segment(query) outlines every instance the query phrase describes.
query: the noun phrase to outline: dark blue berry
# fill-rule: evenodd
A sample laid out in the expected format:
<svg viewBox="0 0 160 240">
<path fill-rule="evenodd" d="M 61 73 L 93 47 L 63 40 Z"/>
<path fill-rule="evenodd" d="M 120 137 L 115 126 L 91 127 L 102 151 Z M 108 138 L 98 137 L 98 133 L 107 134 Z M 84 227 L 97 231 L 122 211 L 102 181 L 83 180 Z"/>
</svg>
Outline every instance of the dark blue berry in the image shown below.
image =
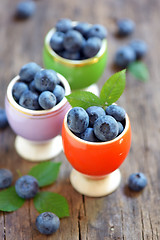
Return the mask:
<svg viewBox="0 0 160 240">
<path fill-rule="evenodd" d="M 13 96 L 16 102 L 17 101 L 18 102 L 21 96 L 24 91 L 28 90 L 28 88 L 27 84 L 26 84 L 23 82 L 16 82 L 13 87 L 12 92 Z"/>
<path fill-rule="evenodd" d="M 89 120 L 89 126 L 92 127 L 93 127 L 94 123 L 99 117 L 103 116 L 107 115 L 106 114 L 103 108 L 96 106 L 92 106 L 86 109 L 87 114 L 88 112 Z"/>
<path fill-rule="evenodd" d="M 55 32 L 52 36 L 50 41 L 50 45 L 53 50 L 56 51 L 62 51 L 64 48 L 63 43 L 64 37 L 64 33 L 62 32 Z"/>
<path fill-rule="evenodd" d="M 130 175 L 128 181 L 128 185 L 131 190 L 136 191 L 141 191 L 147 184 L 147 180 L 146 176 L 142 173 L 134 173 Z"/>
<path fill-rule="evenodd" d="M 94 142 L 98 142 L 99 141 L 96 137 L 94 133 L 93 128 L 87 128 L 84 132 L 79 135 L 80 138 L 87 141 Z"/>
<path fill-rule="evenodd" d="M 69 129 L 75 133 L 80 133 L 84 132 L 87 128 L 89 124 L 89 117 L 87 113 L 83 108 L 79 107 L 75 107 L 71 109 L 68 113 L 67 118 L 67 122 Z"/>
<path fill-rule="evenodd" d="M 65 91 L 63 87 L 59 85 L 56 85 L 56 86 L 53 91 L 54 96 L 55 95 L 57 102 L 56 101 L 57 104 L 63 99 L 65 95 Z"/>
<path fill-rule="evenodd" d="M 113 105 L 115 104 L 108 106 L 106 109 L 106 114 L 110 115 L 116 119 L 118 121 L 123 121 L 125 118 L 126 113 L 124 109 L 121 107 L 117 105 Z"/>
<path fill-rule="evenodd" d="M 61 57 L 72 60 L 80 60 L 81 58 L 80 52 L 76 52 L 72 53 L 65 50 L 66 51 L 64 51 L 60 53 L 58 53 Z"/>
<path fill-rule="evenodd" d="M 129 35 L 133 32 L 135 28 L 135 24 L 132 20 L 128 19 L 122 19 L 117 21 L 118 30 L 118 34 L 121 36 L 125 36 Z"/>
<path fill-rule="evenodd" d="M 65 33 L 71 29 L 72 29 L 72 21 L 69 19 L 60 19 L 56 24 L 56 29 L 57 31 Z"/>
<path fill-rule="evenodd" d="M 0 169 L 0 189 L 2 189 L 6 188 L 10 186 L 12 182 L 13 176 L 11 172 L 12 171 L 10 171 L 7 169 Z"/>
<path fill-rule="evenodd" d="M 118 124 L 119 129 L 118 134 L 118 135 L 122 133 L 124 129 L 124 128 L 121 122 L 117 122 Z"/>
<path fill-rule="evenodd" d="M 83 40 L 83 38 L 82 34 L 75 30 L 71 30 L 67 32 L 64 37 L 64 43 L 63 41 L 64 47 L 65 49 L 70 52 L 78 52 L 81 48 Z"/>
<path fill-rule="evenodd" d="M 140 40 L 136 39 L 138 40 L 133 40 L 130 42 L 130 46 L 134 51 L 136 55 L 137 60 L 138 59 L 141 58 L 145 56 L 147 52 L 147 45 L 144 41 Z"/>
<path fill-rule="evenodd" d="M 99 24 L 96 24 L 92 26 L 89 30 L 87 34 L 87 38 L 96 37 L 101 39 L 101 40 L 105 38 L 106 38 L 107 34 L 107 31 L 105 27 Z"/>
<path fill-rule="evenodd" d="M 24 92 L 21 96 L 19 100 L 19 103 L 22 107 L 33 110 L 39 110 L 40 108 L 38 101 L 38 95 L 34 93 L 29 90 L 28 90 Z"/>
<path fill-rule="evenodd" d="M 36 88 L 35 84 L 35 80 L 32 80 L 29 84 L 29 90 L 37 94 L 38 94 L 38 90 Z"/>
<path fill-rule="evenodd" d="M 30 82 L 34 79 L 36 73 L 41 70 L 41 67 L 34 62 L 32 62 L 25 64 L 21 69 L 19 75 L 20 75 L 20 79 L 21 81 Z"/>
<path fill-rule="evenodd" d="M 115 64 L 120 67 L 124 68 L 128 66 L 131 63 L 136 60 L 136 55 L 133 49 L 129 46 L 122 46 L 124 47 L 120 47 L 117 51 L 115 55 Z"/>
<path fill-rule="evenodd" d="M 49 235 L 57 231 L 60 225 L 60 221 L 58 217 L 54 214 L 50 212 L 44 212 L 40 214 L 36 219 L 36 226 L 39 232 L 46 235 Z"/>
<path fill-rule="evenodd" d="M 78 31 L 79 32 L 85 37 L 88 31 L 90 30 L 91 26 L 91 25 L 85 22 L 78 22 L 76 26 L 75 25 L 74 30 Z"/>
<path fill-rule="evenodd" d="M 118 134 L 118 130 L 119 130 L 117 121 L 111 116 L 106 115 L 106 116 L 99 117 L 95 122 L 94 125 L 93 130 L 94 128 L 94 132 L 97 138 L 102 141 L 108 141 L 114 139 Z"/>
<path fill-rule="evenodd" d="M 53 70 L 42 70 L 38 72 L 37 71 L 37 75 L 36 73 L 34 80 L 35 80 L 35 85 L 37 90 L 42 91 L 53 91 L 58 81 L 58 78 L 56 72 Z"/>
<path fill-rule="evenodd" d="M 0 109 L 0 129 L 3 129 L 8 126 L 8 122 L 5 110 L 1 108 Z"/>
<path fill-rule="evenodd" d="M 50 109 L 56 105 L 56 98 L 54 94 L 52 92 L 48 91 L 46 91 L 42 92 L 39 96 L 38 101 L 40 106 L 44 109 Z"/>
<path fill-rule="evenodd" d="M 101 47 L 101 40 L 99 38 L 95 37 L 92 37 L 88 39 L 85 43 L 83 47 L 83 53 L 85 57 L 90 58 L 95 56 L 99 51 Z"/>
<path fill-rule="evenodd" d="M 16 17 L 20 18 L 21 19 L 25 19 L 30 17 L 34 14 L 36 9 L 36 5 L 35 2 L 31 1 L 22 1 L 18 3 L 16 7 Z"/>
<path fill-rule="evenodd" d="M 26 199 L 29 199 L 34 197 L 37 193 L 39 189 L 38 182 L 33 176 L 26 175 L 21 177 L 16 181 L 15 186 L 16 193 L 17 193 L 19 197 Z"/>
</svg>

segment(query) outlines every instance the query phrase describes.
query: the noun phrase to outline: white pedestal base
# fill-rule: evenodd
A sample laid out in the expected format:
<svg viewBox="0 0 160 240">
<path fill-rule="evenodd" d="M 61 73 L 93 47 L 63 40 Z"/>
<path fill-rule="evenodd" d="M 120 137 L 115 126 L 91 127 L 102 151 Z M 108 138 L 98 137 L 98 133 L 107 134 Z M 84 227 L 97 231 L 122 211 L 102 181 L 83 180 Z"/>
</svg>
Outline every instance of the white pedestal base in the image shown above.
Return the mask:
<svg viewBox="0 0 160 240">
<path fill-rule="evenodd" d="M 121 179 L 121 174 L 119 170 L 120 169 L 115 170 L 113 173 L 109 174 L 103 178 L 98 178 L 96 179 L 90 178 L 80 173 L 73 169 L 70 175 L 70 180 L 73 187 L 80 193 L 87 196 L 92 197 L 100 197 L 105 196 L 111 193 L 117 189 L 120 183 Z"/>
<path fill-rule="evenodd" d="M 83 90 L 88 91 L 93 93 L 98 96 L 99 96 L 99 89 L 97 85 L 98 84 L 93 84 Z"/>
<path fill-rule="evenodd" d="M 43 161 L 48 160 L 58 155 L 62 150 L 62 140 L 61 136 L 58 136 L 53 139 L 46 142 L 41 143 L 35 142 L 30 141 L 23 138 L 19 136 L 17 136 L 15 140 L 15 146 L 16 150 L 21 157 L 27 160 L 32 161 Z"/>
</svg>

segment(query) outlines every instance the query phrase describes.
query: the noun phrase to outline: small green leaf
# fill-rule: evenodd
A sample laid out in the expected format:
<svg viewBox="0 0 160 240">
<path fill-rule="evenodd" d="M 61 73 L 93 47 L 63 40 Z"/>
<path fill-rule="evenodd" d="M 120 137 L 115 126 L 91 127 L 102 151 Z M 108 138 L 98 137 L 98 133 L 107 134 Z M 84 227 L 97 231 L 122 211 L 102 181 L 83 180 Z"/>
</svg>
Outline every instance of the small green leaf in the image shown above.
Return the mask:
<svg viewBox="0 0 160 240">
<path fill-rule="evenodd" d="M 14 186 L 11 187 L 5 190 L 2 190 L 0 193 L 0 211 L 3 211 L 10 212 L 14 211 L 18 209 L 24 204 L 25 200 L 19 197 L 16 192 Z"/>
<path fill-rule="evenodd" d="M 58 216 L 60 218 L 69 216 L 69 209 L 67 201 L 64 197 L 56 193 L 48 192 L 40 192 L 42 193 L 38 193 L 34 199 L 34 205 L 37 210 L 39 213 L 46 212 L 52 212 Z"/>
<path fill-rule="evenodd" d="M 148 80 L 149 78 L 149 73 L 148 69 L 146 65 L 140 61 L 136 61 L 136 62 L 131 63 L 128 68 L 128 70 L 136 79 L 144 82 Z"/>
<path fill-rule="evenodd" d="M 100 95 L 101 101 L 103 102 L 103 106 L 107 101 L 108 105 L 110 105 L 117 101 L 122 94 L 125 88 L 126 79 L 126 75 L 125 74 L 126 70 L 123 70 L 114 74 L 106 81 L 101 90 Z"/>
<path fill-rule="evenodd" d="M 44 162 L 39 164 L 35 166 L 30 170 L 28 174 L 34 177 L 38 180 L 39 186 L 39 187 L 43 187 L 51 184 L 56 180 L 58 175 L 61 163 L 59 162 L 55 162 L 47 161 L 49 162 Z"/>
<path fill-rule="evenodd" d="M 90 92 L 85 91 L 81 91 L 81 90 L 79 91 L 75 91 L 69 95 L 67 96 L 66 97 L 68 101 L 72 107 L 81 107 L 85 109 L 86 109 L 91 106 L 102 106 L 102 102 L 99 97 L 98 97 L 94 94 Z"/>
</svg>

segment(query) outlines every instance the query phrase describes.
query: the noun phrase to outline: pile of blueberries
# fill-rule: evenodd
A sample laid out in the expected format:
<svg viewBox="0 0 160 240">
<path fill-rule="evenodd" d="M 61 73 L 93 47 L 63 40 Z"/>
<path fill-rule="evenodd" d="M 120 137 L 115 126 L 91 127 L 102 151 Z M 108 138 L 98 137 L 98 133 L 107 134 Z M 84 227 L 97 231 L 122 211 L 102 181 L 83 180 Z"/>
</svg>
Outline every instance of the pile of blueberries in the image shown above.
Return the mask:
<svg viewBox="0 0 160 240">
<path fill-rule="evenodd" d="M 17 194 L 20 198 L 27 199 L 31 199 L 35 197 L 39 190 L 39 187 L 37 179 L 32 176 L 28 175 L 24 175 L 17 180 L 15 184 L 15 190 Z M 60 225 L 60 221 L 58 217 L 59 216 L 57 216 L 51 212 L 42 212 L 36 219 L 36 226 L 39 231 L 43 234 L 49 235 L 57 231 Z M 12 172 L 10 170 L 1 168 L 0 171 L 0 190 L 8 187 L 12 184 L 13 176 Z"/>
<path fill-rule="evenodd" d="M 83 108 L 79 107 L 75 107 L 71 109 L 68 113 L 67 118 L 67 123 L 70 130 L 78 137 L 84 140 L 92 142 L 102 142 L 109 141 L 115 138 L 120 134 L 123 132 L 125 125 L 125 120 L 126 114 L 125 110 L 121 107 L 113 104 L 113 105 L 108 106 L 105 110 L 101 107 L 97 106 L 92 106 L 86 109 L 86 112 Z"/>
<path fill-rule="evenodd" d="M 60 102 L 64 97 L 65 95 L 65 90 L 63 85 L 59 79 L 57 73 L 53 70 L 42 69 L 39 65 L 33 62 L 30 62 L 23 66 L 20 71 L 19 76 L 20 76 L 20 80 L 14 84 L 12 91 L 12 93 L 13 97 L 18 104 L 25 108 L 33 110 L 43 110 L 50 109 Z"/>
<path fill-rule="evenodd" d="M 138 39 L 134 39 L 130 41 L 129 44 L 122 46 L 117 50 L 115 56 L 114 61 L 117 66 L 123 68 L 125 68 L 129 66 L 129 64 L 137 60 L 141 59 L 146 55 L 147 51 L 148 50 L 147 45 L 143 40 Z M 125 37 L 131 35 L 135 29 L 135 24 L 132 20 L 128 19 L 121 19 L 117 21 L 117 35 L 121 37 Z"/>
<path fill-rule="evenodd" d="M 92 25 L 88 23 L 84 22 L 78 22 L 75 26 L 74 23 L 69 19 L 60 19 L 56 24 L 56 30 L 52 36 L 50 40 L 50 45 L 53 50 L 59 55 L 64 58 L 72 60 L 82 60 L 87 59 L 93 57 L 98 53 L 100 49 L 102 44 L 102 40 L 107 37 L 107 31 L 104 26 L 103 26 L 99 24 Z"/>
</svg>

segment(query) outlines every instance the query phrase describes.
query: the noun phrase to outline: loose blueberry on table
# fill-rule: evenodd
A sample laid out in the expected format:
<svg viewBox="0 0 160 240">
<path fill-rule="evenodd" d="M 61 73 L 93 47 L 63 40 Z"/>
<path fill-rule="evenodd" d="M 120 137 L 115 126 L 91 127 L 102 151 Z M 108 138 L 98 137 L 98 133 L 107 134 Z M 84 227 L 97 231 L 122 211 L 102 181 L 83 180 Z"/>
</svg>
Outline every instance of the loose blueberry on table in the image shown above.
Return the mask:
<svg viewBox="0 0 160 240">
<path fill-rule="evenodd" d="M 128 185 L 130 189 L 137 192 L 142 190 L 143 189 L 144 189 L 147 184 L 147 180 L 146 176 L 142 173 L 141 172 L 139 173 L 134 173 L 130 175 L 128 181 Z"/>
<path fill-rule="evenodd" d="M 102 40 L 107 37 L 107 32 L 104 26 L 103 26 L 99 24 L 91 25 L 85 22 L 79 22 L 75 25 L 70 19 L 60 19 L 56 24 L 56 30 L 52 36 L 50 40 L 50 45 L 53 50 L 60 56 L 67 59 L 74 60 L 82 60 L 90 58 L 95 56 L 99 51 L 102 45 Z"/>
<path fill-rule="evenodd" d="M 126 113 L 124 109 L 122 107 L 113 104 L 113 105 L 108 106 L 105 110 L 103 108 L 96 106 L 92 106 L 88 108 L 85 111 L 83 108 L 79 107 L 74 107 L 68 112 L 67 119 L 67 123 L 70 130 L 78 137 L 84 140 L 92 142 L 101 142 L 108 141 L 112 140 L 122 133 L 125 127 L 125 117 Z"/>
<path fill-rule="evenodd" d="M 118 33 L 119 36 L 127 36 L 133 33 L 133 32 L 135 28 L 135 23 L 130 19 L 121 19 L 117 21 Z"/>
<path fill-rule="evenodd" d="M 7 169 L 0 169 L 0 189 L 2 189 L 6 188 L 10 186 L 12 182 L 13 176 L 11 172 L 12 171 L 10 171 Z"/>
<path fill-rule="evenodd" d="M 23 66 L 20 71 L 19 76 L 20 76 L 20 80 L 14 84 L 12 91 L 12 93 L 13 97 L 18 104 L 23 107 L 32 110 L 45 110 L 50 109 L 60 102 L 64 97 L 65 95 L 65 91 L 63 85 L 60 81 L 56 72 L 53 70 L 46 69 L 42 69 L 40 66 L 33 62 L 30 62 Z"/>
<path fill-rule="evenodd" d="M 17 18 L 22 19 L 26 19 L 32 16 L 33 15 L 34 15 L 36 9 L 36 5 L 34 1 L 21 1 L 17 4 L 16 9 L 16 10 L 15 14 Z"/>
<path fill-rule="evenodd" d="M 5 110 L 1 108 L 0 109 L 0 129 L 3 129 L 8 126 L 8 122 Z"/>
<path fill-rule="evenodd" d="M 51 212 L 44 212 L 40 214 L 36 219 L 36 226 L 39 232 L 46 235 L 49 235 L 57 231 L 60 225 L 60 221 L 58 217 L 59 216 L 57 216 Z"/>
</svg>

